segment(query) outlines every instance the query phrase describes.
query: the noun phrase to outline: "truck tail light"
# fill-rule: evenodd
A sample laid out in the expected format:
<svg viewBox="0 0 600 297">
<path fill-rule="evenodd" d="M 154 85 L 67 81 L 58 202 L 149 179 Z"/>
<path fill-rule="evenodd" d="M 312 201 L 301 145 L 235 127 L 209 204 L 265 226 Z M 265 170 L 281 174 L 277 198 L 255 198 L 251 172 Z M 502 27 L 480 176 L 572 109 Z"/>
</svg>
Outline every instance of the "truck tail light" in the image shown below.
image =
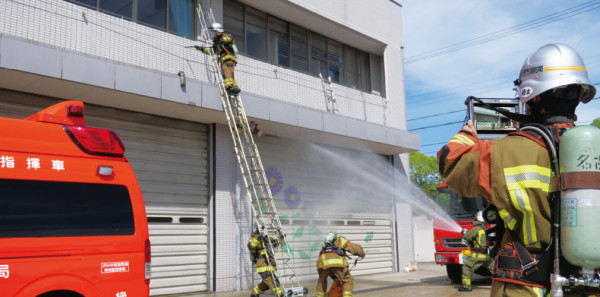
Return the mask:
<svg viewBox="0 0 600 297">
<path fill-rule="evenodd" d="M 151 275 L 151 248 L 149 239 L 145 239 L 145 250 L 144 254 L 145 262 L 145 284 L 149 286 Z"/>
<path fill-rule="evenodd" d="M 71 126 L 65 125 L 64 128 L 74 142 L 76 144 L 85 152 L 90 154 L 99 155 L 122 157 L 125 149 L 123 144 L 119 137 L 111 130 L 91 127 L 77 126 Z"/>
</svg>

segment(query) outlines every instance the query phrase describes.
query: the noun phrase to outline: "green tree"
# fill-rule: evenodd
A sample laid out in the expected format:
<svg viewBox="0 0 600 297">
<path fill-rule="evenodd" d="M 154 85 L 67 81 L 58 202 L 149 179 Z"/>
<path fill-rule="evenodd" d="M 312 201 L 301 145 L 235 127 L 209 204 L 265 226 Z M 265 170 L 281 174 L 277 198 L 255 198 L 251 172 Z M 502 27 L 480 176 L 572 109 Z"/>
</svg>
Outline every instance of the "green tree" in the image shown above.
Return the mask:
<svg viewBox="0 0 600 297">
<path fill-rule="evenodd" d="M 413 152 L 409 154 L 410 174 L 411 182 L 416 185 L 425 193 L 434 199 L 437 186 L 443 182 L 442 181 L 439 173 L 437 157 L 432 156 L 428 156 L 419 152 Z"/>
<path fill-rule="evenodd" d="M 596 118 L 591 124 L 593 126 L 600 128 L 600 118 Z"/>
</svg>

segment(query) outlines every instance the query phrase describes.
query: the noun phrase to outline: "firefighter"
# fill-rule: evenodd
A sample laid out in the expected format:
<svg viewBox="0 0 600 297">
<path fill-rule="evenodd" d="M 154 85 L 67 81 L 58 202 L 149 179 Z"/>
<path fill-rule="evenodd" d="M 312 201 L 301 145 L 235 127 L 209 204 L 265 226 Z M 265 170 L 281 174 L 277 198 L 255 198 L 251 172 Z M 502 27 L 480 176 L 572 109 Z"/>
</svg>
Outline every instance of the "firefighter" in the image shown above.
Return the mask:
<svg viewBox="0 0 600 297">
<path fill-rule="evenodd" d="M 472 291 L 471 284 L 471 278 L 475 271 L 476 271 L 481 267 L 485 267 L 491 275 L 493 270 L 493 261 L 488 254 L 485 222 L 481 211 L 477 213 L 476 219 L 473 223 L 474 227 L 470 230 L 463 230 L 463 238 L 468 242 L 470 249 L 468 256 L 463 265 L 462 274 L 462 284 L 458 289 L 458 291 Z"/>
<path fill-rule="evenodd" d="M 264 223 L 259 222 L 256 228 L 251 235 L 247 246 L 250 251 L 253 263 L 256 264 L 256 271 L 262 277 L 262 282 L 255 286 L 252 291 L 251 297 L 257 297 L 268 289 L 271 289 L 274 295 L 280 297 L 284 296 L 284 293 L 280 286 L 279 280 L 274 273 L 277 269 L 273 251 L 280 244 L 281 240 L 270 236 L 265 232 Z"/>
<path fill-rule="evenodd" d="M 339 236 L 334 232 L 330 232 L 326 237 L 322 246 L 322 249 L 317 260 L 317 268 L 319 276 L 316 291 L 318 297 L 324 297 L 327 289 L 327 278 L 337 279 L 341 282 L 343 289 L 343 297 L 352 297 L 352 293 L 354 285 L 352 276 L 350 272 L 347 260 L 347 252 L 362 258 L 366 257 L 363 249 L 359 244 L 353 243 L 341 236 Z"/>
<path fill-rule="evenodd" d="M 211 54 L 211 50 L 218 55 L 224 81 L 225 88 L 230 95 L 235 95 L 241 92 L 234 78 L 234 69 L 237 63 L 236 57 L 237 53 L 237 48 L 230 34 L 224 33 L 223 26 L 219 23 L 212 23 L 211 29 L 216 33 L 212 41 L 212 47 L 204 47 L 197 45 L 194 47 L 206 54 Z"/>
<path fill-rule="evenodd" d="M 546 296 L 549 292 L 549 280 L 552 267 L 552 249 L 548 247 L 551 240 L 551 179 L 552 173 L 551 158 L 545 143 L 538 134 L 527 130 L 512 133 L 504 138 L 490 141 L 480 141 L 470 120 L 447 144 L 438 151 L 439 171 L 444 181 L 459 194 L 469 197 L 484 196 L 498 208 L 499 215 L 506 227 L 498 254 L 495 259 L 491 296 Z M 556 143 L 564 130 L 573 126 L 576 120 L 575 109 L 580 102 L 587 103 L 594 97 L 596 90 L 588 78 L 587 70 L 580 56 L 569 46 L 562 44 L 546 44 L 527 57 L 515 82 L 520 100 L 526 104 L 526 122 L 538 124 L 549 129 Z"/>
</svg>

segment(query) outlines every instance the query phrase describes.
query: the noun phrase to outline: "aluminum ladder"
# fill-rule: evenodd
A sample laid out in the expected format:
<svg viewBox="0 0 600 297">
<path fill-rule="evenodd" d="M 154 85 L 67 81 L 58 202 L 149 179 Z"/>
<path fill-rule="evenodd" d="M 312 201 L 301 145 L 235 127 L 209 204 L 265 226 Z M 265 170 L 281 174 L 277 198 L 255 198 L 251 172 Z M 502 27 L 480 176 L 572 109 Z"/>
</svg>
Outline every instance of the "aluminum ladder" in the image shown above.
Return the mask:
<svg viewBox="0 0 600 297">
<path fill-rule="evenodd" d="M 329 75 L 327 80 L 324 79 L 321 73 L 319 73 L 320 81 L 321 79 L 322 86 L 326 101 L 326 106 L 328 111 L 334 113 L 339 111 L 336 107 L 336 101 L 333 90 L 332 85 L 331 77 Z"/>
<path fill-rule="evenodd" d="M 257 145 L 253 140 L 252 129 L 248 121 L 241 99 L 240 95 L 229 95 L 226 91 L 217 54 L 210 48 L 210 65 L 215 76 L 216 82 L 219 88 L 223 106 L 234 145 L 234 149 L 247 192 L 247 196 L 250 198 L 254 219 L 254 224 L 257 229 L 260 222 L 264 223 L 265 233 L 269 235 L 265 237 L 265 243 L 267 250 L 273 251 L 274 257 L 278 259 L 278 271 L 271 272 L 273 279 L 279 279 L 280 285 L 286 297 L 293 297 L 306 296 L 307 290 L 301 286 L 296 277 L 293 257 L 287 244 L 281 223 L 260 156 Z M 201 24 L 205 46 L 212 46 L 211 36 L 201 7 L 199 2 L 197 9 L 198 18 Z M 209 9 L 207 15 L 211 24 L 214 23 L 214 17 Z M 270 238 L 280 239 L 280 245 L 276 248 Z"/>
</svg>

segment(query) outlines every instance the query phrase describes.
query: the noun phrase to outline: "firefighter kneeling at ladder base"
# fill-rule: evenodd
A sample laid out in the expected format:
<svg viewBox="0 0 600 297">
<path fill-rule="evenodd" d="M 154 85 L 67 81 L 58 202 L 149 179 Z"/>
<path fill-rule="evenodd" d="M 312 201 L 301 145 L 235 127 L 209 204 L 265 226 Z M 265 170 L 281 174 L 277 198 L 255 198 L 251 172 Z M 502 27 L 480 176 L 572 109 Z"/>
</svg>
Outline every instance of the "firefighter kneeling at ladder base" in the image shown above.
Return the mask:
<svg viewBox="0 0 600 297">
<path fill-rule="evenodd" d="M 558 201 L 553 193 L 552 175 L 560 174 L 552 164 L 554 156 L 548 152 L 560 139 L 566 129 L 573 127 L 576 120 L 575 109 L 580 102 L 587 103 L 595 96 L 596 90 L 588 78 L 587 71 L 582 59 L 571 47 L 563 44 L 548 44 L 533 52 L 524 62 L 519 77 L 515 82 L 520 100 L 526 104 L 526 115 L 521 115 L 520 122 L 527 124 L 518 132 L 514 132 L 503 138 L 490 141 L 480 141 L 471 120 L 438 152 L 439 170 L 444 181 L 456 192 L 467 197 L 475 197 L 482 195 L 497 207 L 499 216 L 507 228 L 500 241 L 500 250 L 496 257 L 491 292 L 492 297 L 509 296 L 548 296 L 550 292 L 550 278 L 555 250 L 552 243 L 559 238 L 552 232 L 552 220 L 556 218 L 557 204 L 552 202 Z"/>
<path fill-rule="evenodd" d="M 276 266 L 273 249 L 279 246 L 281 240 L 272 237 L 267 234 L 263 222 L 259 222 L 256 228 L 251 235 L 247 246 L 250 251 L 253 263 L 256 264 L 256 271 L 262 277 L 262 282 L 255 286 L 252 291 L 251 297 L 257 297 L 268 289 L 271 289 L 275 296 L 282 297 L 284 293 L 280 286 L 279 281 L 275 274 Z M 269 246 L 269 240 L 271 244 Z"/>
<path fill-rule="evenodd" d="M 481 266 L 487 269 L 491 275 L 494 267 L 492 258 L 488 254 L 486 230 L 482 212 L 481 211 L 477 213 L 476 219 L 473 223 L 474 227 L 470 230 L 462 230 L 463 238 L 469 243 L 470 250 L 464 250 L 468 252 L 467 258 L 463 264 L 462 275 L 462 284 L 457 291 L 472 291 L 471 284 L 471 277 Z"/>
<path fill-rule="evenodd" d="M 211 29 L 216 33 L 212 40 L 212 51 L 219 56 L 218 57 L 221 67 L 225 88 L 230 95 L 235 95 L 241 92 L 234 78 L 234 69 L 237 63 L 236 57 L 237 53 L 237 48 L 230 34 L 224 33 L 223 26 L 219 23 L 213 23 Z M 211 47 L 203 47 L 196 44 L 195 48 L 210 56 L 211 53 Z"/>
<path fill-rule="evenodd" d="M 317 260 L 317 268 L 319 276 L 316 291 L 318 297 L 324 297 L 327 287 L 327 277 L 334 279 L 334 284 L 328 295 L 330 297 L 352 297 L 352 293 L 354 285 L 347 260 L 347 252 L 362 258 L 366 257 L 363 249 L 359 244 L 353 243 L 343 237 L 339 236 L 335 233 L 331 232 L 326 237 L 319 256 Z M 333 295 L 338 291 L 334 287 L 339 280 L 343 289 L 343 294 Z"/>
</svg>

